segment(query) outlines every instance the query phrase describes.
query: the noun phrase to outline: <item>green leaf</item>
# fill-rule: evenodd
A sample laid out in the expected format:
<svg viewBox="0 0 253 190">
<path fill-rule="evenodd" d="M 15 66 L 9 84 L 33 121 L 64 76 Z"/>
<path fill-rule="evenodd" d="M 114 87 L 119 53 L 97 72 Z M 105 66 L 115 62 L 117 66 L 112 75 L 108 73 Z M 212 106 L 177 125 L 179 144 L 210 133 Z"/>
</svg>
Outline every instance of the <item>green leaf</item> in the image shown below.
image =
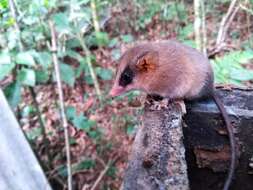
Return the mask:
<svg viewBox="0 0 253 190">
<path fill-rule="evenodd" d="M 0 64 L 0 80 L 5 79 L 3 78 L 10 74 L 13 69 L 14 69 L 15 65 L 13 62 L 12 64 L 4 65 Z"/>
<path fill-rule="evenodd" d="M 18 40 L 19 42 L 18 38 L 19 34 L 18 33 L 16 30 L 10 30 L 10 31 L 6 33 L 8 41 L 8 49 L 11 50 L 17 47 L 18 45 Z"/>
<path fill-rule="evenodd" d="M 87 120 L 85 124 L 85 128 L 89 129 L 95 126 L 96 125 L 96 121 L 92 120 Z"/>
<path fill-rule="evenodd" d="M 108 170 L 107 169 L 106 175 L 111 177 L 114 178 L 116 177 L 117 169 L 116 167 L 111 165 Z"/>
<path fill-rule="evenodd" d="M 11 64 L 11 58 L 8 52 L 3 52 L 1 53 L 0 54 L 0 65 L 7 64 Z"/>
<path fill-rule="evenodd" d="M 18 72 L 17 80 L 18 78 L 18 81 L 25 85 L 32 86 L 34 86 L 36 81 L 35 72 L 33 69 L 23 68 Z"/>
<path fill-rule="evenodd" d="M 17 81 L 16 81 L 12 83 L 4 89 L 5 96 L 6 96 L 8 101 L 10 105 L 13 109 L 16 108 L 19 103 L 21 99 L 21 86 L 19 82 Z"/>
<path fill-rule="evenodd" d="M 128 34 L 126 35 L 121 35 L 121 38 L 123 42 L 128 43 L 133 42 L 134 38 L 132 35 Z"/>
<path fill-rule="evenodd" d="M 66 115 L 69 121 L 73 123 L 73 124 L 77 129 L 81 129 L 87 132 L 89 132 L 92 126 L 93 127 L 96 123 L 96 122 L 92 120 L 87 120 L 89 119 L 82 114 L 80 114 L 78 115 L 76 111 L 75 107 L 71 106 L 68 106 L 66 109 Z"/>
<path fill-rule="evenodd" d="M 86 122 L 86 118 L 82 115 L 77 115 L 79 116 L 75 116 L 72 121 L 74 126 L 79 129 L 81 129 L 84 122 L 85 123 Z"/>
<path fill-rule="evenodd" d="M 0 3 L 0 10 L 5 9 L 8 7 L 8 1 L 6 0 L 1 0 Z"/>
<path fill-rule="evenodd" d="M 115 47 L 117 44 L 118 46 L 119 40 L 118 42 L 118 38 L 114 38 L 111 40 L 110 41 L 108 45 L 110 48 Z"/>
<path fill-rule="evenodd" d="M 132 135 L 134 132 L 135 126 L 133 125 L 129 125 L 131 124 L 127 125 L 127 131 L 126 131 L 128 135 Z"/>
<path fill-rule="evenodd" d="M 191 40 L 183 40 L 182 43 L 189 46 L 193 48 L 196 48 L 196 44 L 195 41 Z"/>
<path fill-rule="evenodd" d="M 163 6 L 162 20 L 163 19 L 167 21 L 171 21 L 176 18 L 177 18 L 182 21 L 186 21 L 187 19 L 187 13 L 185 7 L 183 3 L 177 3 L 173 2 L 169 4 L 165 4 L 165 6 Z"/>
<path fill-rule="evenodd" d="M 96 32 L 96 36 L 98 45 L 107 45 L 109 41 L 109 38 L 107 33 L 105 32 Z"/>
<path fill-rule="evenodd" d="M 78 143 L 77 142 L 75 138 L 71 137 L 70 138 L 69 140 L 70 142 L 69 141 L 70 145 L 74 145 Z"/>
<path fill-rule="evenodd" d="M 82 60 L 80 63 L 79 67 L 77 68 L 75 74 L 76 78 L 79 78 L 83 72 L 84 72 L 86 67 L 87 67 L 87 64 L 83 63 L 86 61 Z"/>
<path fill-rule="evenodd" d="M 78 1 L 79 5 L 84 5 L 90 2 L 90 0 L 80 0 Z"/>
<path fill-rule="evenodd" d="M 21 52 L 17 54 L 16 59 L 16 63 L 19 64 L 23 65 L 34 66 L 35 64 L 34 58 L 32 57 L 31 52 Z"/>
<path fill-rule="evenodd" d="M 93 85 L 94 83 L 92 78 L 91 75 L 85 75 L 84 78 L 85 82 L 89 85 Z"/>
<path fill-rule="evenodd" d="M 57 31 L 61 33 L 69 33 L 71 30 L 69 23 L 68 16 L 64 13 L 58 13 L 53 15 L 53 19 L 55 23 Z"/>
<path fill-rule="evenodd" d="M 49 79 L 49 72 L 46 70 L 38 70 L 36 71 L 35 72 L 36 78 L 36 82 L 41 83 L 46 83 Z"/>
<path fill-rule="evenodd" d="M 112 59 L 114 60 L 118 60 L 120 58 L 121 54 L 120 50 L 118 49 L 113 49 L 111 52 Z"/>
<path fill-rule="evenodd" d="M 81 47 L 80 42 L 78 39 L 74 38 L 75 39 L 70 39 L 66 41 L 66 45 L 67 49 L 69 49 Z"/>
<path fill-rule="evenodd" d="M 253 80 L 253 71 L 249 71 L 245 69 L 232 69 L 230 73 L 230 77 L 233 79 L 241 81 L 244 81 Z"/>
<path fill-rule="evenodd" d="M 217 58 L 211 62 L 214 68 L 215 72 L 215 81 L 219 82 L 220 83 L 230 83 L 238 85 L 239 84 L 244 81 L 253 80 L 253 71 L 248 70 L 244 68 L 242 64 L 248 63 L 253 57 L 252 51 L 250 50 L 247 50 L 243 51 L 233 51 L 226 54 L 222 57 Z"/>
<path fill-rule="evenodd" d="M 76 108 L 72 106 L 68 106 L 67 108 L 66 106 L 66 115 L 68 119 L 69 120 L 73 120 L 76 116 Z"/>
<path fill-rule="evenodd" d="M 73 168 L 74 171 L 86 170 L 90 169 L 95 168 L 96 164 L 95 160 L 89 159 L 83 161 L 79 163 L 78 164 L 78 165 L 74 167 Z"/>
<path fill-rule="evenodd" d="M 104 68 L 99 67 L 95 69 L 98 76 L 103 80 L 111 80 L 113 75 L 112 71 L 108 69 L 104 69 Z"/>
<path fill-rule="evenodd" d="M 29 16 L 27 16 L 22 19 L 22 20 L 24 23 L 24 24 L 29 26 L 30 24 L 30 26 L 34 24 L 34 25 L 39 22 L 39 18 L 33 15 Z"/>
<path fill-rule="evenodd" d="M 45 51 L 46 52 L 38 52 L 34 53 L 34 57 L 37 62 L 44 68 L 50 68 L 48 67 L 52 66 L 52 58 L 50 53 Z"/>
<path fill-rule="evenodd" d="M 249 60 L 253 59 L 253 51 L 251 50 L 247 50 L 249 51 L 244 51 L 240 52 L 237 58 L 237 61 L 243 64 L 245 64 L 249 62 Z"/>
<path fill-rule="evenodd" d="M 101 137 L 101 132 L 98 130 L 92 130 L 94 131 L 89 131 L 88 133 L 89 137 L 93 139 L 97 139 Z"/>
<path fill-rule="evenodd" d="M 193 25 L 191 24 L 186 25 L 188 26 L 182 27 L 179 31 L 179 39 L 183 39 L 182 40 L 186 39 L 191 35 L 193 34 L 194 30 L 193 29 Z"/>
<path fill-rule="evenodd" d="M 96 122 L 92 120 L 88 120 L 86 117 L 81 114 L 79 115 L 74 117 L 73 122 L 74 126 L 79 129 L 81 129 L 87 132 L 89 132 L 92 126 L 93 127 L 96 123 Z"/>
<path fill-rule="evenodd" d="M 72 66 L 62 63 L 59 65 L 60 67 L 61 80 L 63 81 L 70 86 L 73 87 L 75 82 L 75 73 L 73 68 L 72 67 Z"/>
<path fill-rule="evenodd" d="M 76 51 L 71 50 L 67 50 L 66 53 L 66 55 L 70 57 L 79 61 L 79 62 L 83 61 L 84 57 L 83 59 L 83 56 Z"/>
<path fill-rule="evenodd" d="M 9 54 L 7 53 L 1 53 L 0 56 L 0 80 L 2 80 L 5 76 L 9 75 L 15 66 L 15 64 L 11 62 L 11 59 Z"/>
<path fill-rule="evenodd" d="M 36 112 L 36 110 L 34 106 L 30 105 L 26 105 L 22 110 L 22 117 L 27 117 L 31 115 Z"/>
<path fill-rule="evenodd" d="M 34 140 L 35 140 L 42 135 L 42 129 L 39 127 L 35 127 L 26 132 L 26 135 L 28 139 L 33 141 Z"/>
<path fill-rule="evenodd" d="M 58 174 L 62 176 L 63 177 L 67 177 L 68 176 L 68 172 L 66 166 L 67 165 L 61 165 L 61 166 L 57 168 Z"/>
</svg>

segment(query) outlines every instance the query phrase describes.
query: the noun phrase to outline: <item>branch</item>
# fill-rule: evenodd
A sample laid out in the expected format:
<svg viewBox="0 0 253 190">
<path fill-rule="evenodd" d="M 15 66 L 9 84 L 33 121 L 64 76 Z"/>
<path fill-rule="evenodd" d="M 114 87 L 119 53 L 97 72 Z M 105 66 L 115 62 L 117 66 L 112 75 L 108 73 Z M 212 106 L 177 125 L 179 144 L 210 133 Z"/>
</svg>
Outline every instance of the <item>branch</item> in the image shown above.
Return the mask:
<svg viewBox="0 0 253 190">
<path fill-rule="evenodd" d="M 196 45 L 198 50 L 202 50 L 202 45 L 201 41 L 202 43 L 201 36 L 201 19 L 200 12 L 201 5 L 200 1 L 202 0 L 194 0 L 194 12 L 195 18 L 194 22 L 195 38 Z"/>
<path fill-rule="evenodd" d="M 43 121 L 41 112 L 39 106 L 39 104 L 36 98 L 36 94 L 33 87 L 29 87 L 29 89 L 31 96 L 33 100 L 33 102 L 35 106 L 36 112 L 38 116 L 38 120 L 40 125 L 41 131 L 42 129 L 42 135 L 43 141 L 46 145 L 49 141 L 47 137 L 46 134 L 45 126 Z M 47 156 L 48 158 L 48 160 L 51 164 L 51 157 L 50 152 L 47 148 L 46 150 Z"/>
<path fill-rule="evenodd" d="M 248 13 L 252 15 L 253 15 L 253 10 L 250 8 L 249 8 L 242 4 L 239 5 L 241 9 L 242 9 Z"/>
<path fill-rule="evenodd" d="M 91 190 L 95 190 L 98 185 L 106 173 L 110 167 L 110 165 L 111 165 L 113 161 L 109 160 L 106 166 L 103 171 L 102 171 L 97 179 L 93 185 L 91 189 Z"/>
<path fill-rule="evenodd" d="M 18 34 L 18 38 L 20 51 L 24 51 L 24 49 L 21 39 L 20 32 L 20 28 L 17 22 L 16 10 L 15 9 L 15 4 L 13 0 L 10 0 L 8 1 L 9 3 L 11 14 L 14 20 L 14 25 L 15 29 Z"/>
<path fill-rule="evenodd" d="M 205 5 L 204 0 L 201 0 L 201 27 L 202 31 L 201 29 L 202 35 L 202 51 L 206 56 L 207 54 L 207 47 L 206 49 L 207 41 L 206 27 L 205 16 Z"/>
<path fill-rule="evenodd" d="M 55 29 L 53 24 L 51 20 L 49 23 L 49 24 L 51 32 L 51 48 L 54 66 L 57 84 L 58 92 L 59 96 L 60 110 L 61 117 L 64 130 L 65 141 L 66 151 L 67 164 L 68 180 L 68 190 L 72 190 L 72 179 L 71 162 L 70 147 L 69 136 L 67 119 L 65 114 L 64 103 L 64 98 L 61 80 L 59 67 L 57 55 L 57 51 L 56 36 Z"/>
<path fill-rule="evenodd" d="M 86 55 L 86 59 L 88 66 L 92 79 L 94 83 L 94 88 L 95 86 L 96 93 L 100 101 L 101 103 L 102 101 L 102 95 L 100 89 L 100 88 L 96 74 L 92 66 L 91 59 L 91 55 L 90 51 L 86 45 L 83 39 L 82 40 L 82 36 L 80 32 L 78 35 L 78 37 L 79 41 L 82 47 L 82 48 Z"/>
<path fill-rule="evenodd" d="M 239 9 L 239 7 L 236 7 L 237 1 L 238 0 L 232 0 L 232 1 L 229 7 L 228 11 L 224 17 L 223 18 L 221 22 L 217 38 L 216 43 L 216 47 L 219 47 L 220 45 L 220 44 L 224 43 L 225 39 L 226 39 L 227 31 L 235 15 Z"/>
<path fill-rule="evenodd" d="M 204 0 L 194 0 L 194 13 L 195 17 L 194 24 L 195 36 L 195 40 L 197 48 L 198 49 L 204 54 L 206 55 L 206 45 L 207 41 L 206 30 L 205 17 L 205 13 Z"/>
<path fill-rule="evenodd" d="M 251 16 L 253 15 L 253 11 L 252 6 L 249 1 L 250 0 L 245 0 L 245 5 L 241 4 L 240 3 L 240 8 L 245 11 L 247 12 L 247 25 L 248 35 L 249 43 L 252 48 L 253 45 L 253 39 L 251 37 Z M 247 9 L 247 5 L 249 6 Z"/>
<path fill-rule="evenodd" d="M 96 4 L 95 0 L 91 0 L 90 4 L 92 12 L 93 23 L 94 27 L 96 33 L 99 33 L 100 32 L 100 28 L 99 24 L 98 19 L 96 8 Z"/>
</svg>

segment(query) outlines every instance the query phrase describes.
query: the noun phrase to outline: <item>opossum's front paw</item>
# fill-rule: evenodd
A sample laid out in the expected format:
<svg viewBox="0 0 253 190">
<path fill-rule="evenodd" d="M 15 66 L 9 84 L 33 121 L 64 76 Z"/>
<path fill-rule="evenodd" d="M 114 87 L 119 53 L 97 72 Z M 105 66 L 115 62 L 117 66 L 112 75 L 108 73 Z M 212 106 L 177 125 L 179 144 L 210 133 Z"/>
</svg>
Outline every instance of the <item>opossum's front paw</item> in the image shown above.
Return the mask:
<svg viewBox="0 0 253 190">
<path fill-rule="evenodd" d="M 146 99 L 146 104 L 148 104 L 152 110 L 160 110 L 168 108 L 168 99 L 164 99 L 160 101 L 156 101 L 152 99 Z"/>
<path fill-rule="evenodd" d="M 186 108 L 185 104 L 183 100 L 175 100 L 174 103 L 179 105 L 183 114 L 186 114 Z"/>
</svg>

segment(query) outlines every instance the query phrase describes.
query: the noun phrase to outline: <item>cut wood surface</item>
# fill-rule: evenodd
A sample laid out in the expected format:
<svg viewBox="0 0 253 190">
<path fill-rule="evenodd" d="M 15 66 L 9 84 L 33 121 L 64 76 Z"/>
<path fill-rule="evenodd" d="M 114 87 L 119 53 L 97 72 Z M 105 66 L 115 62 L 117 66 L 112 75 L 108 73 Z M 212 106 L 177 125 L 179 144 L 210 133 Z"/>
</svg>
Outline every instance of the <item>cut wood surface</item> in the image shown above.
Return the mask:
<svg viewBox="0 0 253 190">
<path fill-rule="evenodd" d="M 2 91 L 0 89 L 0 154 L 0 190 L 52 190 L 36 158 L 20 127 L 6 100 Z"/>
</svg>

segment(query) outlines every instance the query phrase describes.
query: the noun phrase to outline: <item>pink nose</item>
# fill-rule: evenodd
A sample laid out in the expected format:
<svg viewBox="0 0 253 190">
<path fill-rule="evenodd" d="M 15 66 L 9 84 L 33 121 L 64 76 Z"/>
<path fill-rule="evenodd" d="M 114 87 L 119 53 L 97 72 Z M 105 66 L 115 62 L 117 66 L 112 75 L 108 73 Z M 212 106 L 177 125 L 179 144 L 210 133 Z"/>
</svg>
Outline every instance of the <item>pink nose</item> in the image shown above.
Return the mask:
<svg viewBox="0 0 253 190">
<path fill-rule="evenodd" d="M 126 90 L 122 87 L 119 86 L 115 87 L 114 87 L 110 90 L 109 95 L 112 97 L 118 96 L 124 93 L 125 91 Z"/>
</svg>

